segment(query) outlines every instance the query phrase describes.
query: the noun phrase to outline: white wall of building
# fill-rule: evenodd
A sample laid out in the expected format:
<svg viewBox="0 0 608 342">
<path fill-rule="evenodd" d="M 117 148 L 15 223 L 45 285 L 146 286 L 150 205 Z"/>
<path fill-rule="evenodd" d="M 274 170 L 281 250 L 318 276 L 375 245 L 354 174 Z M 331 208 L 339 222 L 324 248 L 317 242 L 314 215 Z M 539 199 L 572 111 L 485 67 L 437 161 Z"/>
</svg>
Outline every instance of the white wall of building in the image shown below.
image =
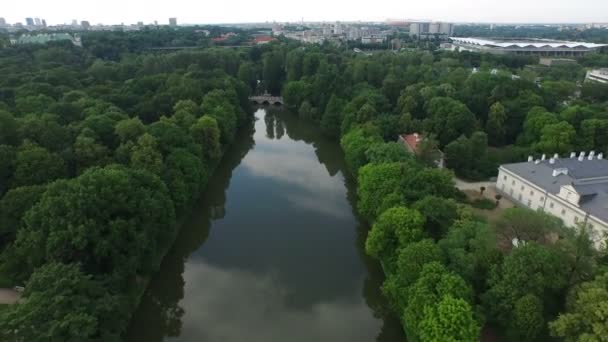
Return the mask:
<svg viewBox="0 0 608 342">
<path fill-rule="evenodd" d="M 522 206 L 535 210 L 542 210 L 547 213 L 559 218 L 563 221 L 566 226 L 573 227 L 577 227 L 585 223 L 591 230 L 592 238 L 598 248 L 601 247 L 601 243 L 605 234 L 608 233 L 608 223 L 588 214 L 575 204 L 578 194 L 568 196 L 568 186 L 563 187 L 560 192 L 562 196 L 551 194 L 533 184 L 501 167 L 497 179 L 496 187 L 498 191 Z"/>
</svg>

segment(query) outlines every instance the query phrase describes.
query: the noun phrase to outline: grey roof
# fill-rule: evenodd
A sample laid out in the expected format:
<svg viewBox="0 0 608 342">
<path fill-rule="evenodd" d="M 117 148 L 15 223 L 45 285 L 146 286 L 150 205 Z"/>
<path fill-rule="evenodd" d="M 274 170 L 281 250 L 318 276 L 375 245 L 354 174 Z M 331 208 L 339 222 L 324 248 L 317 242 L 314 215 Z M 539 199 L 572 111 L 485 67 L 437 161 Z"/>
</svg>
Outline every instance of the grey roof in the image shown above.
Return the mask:
<svg viewBox="0 0 608 342">
<path fill-rule="evenodd" d="M 608 160 L 594 158 L 592 161 L 585 158 L 582 162 L 576 158 L 559 158 L 552 165 L 548 159 L 537 164 L 534 162 L 525 162 L 501 165 L 503 168 L 513 173 L 550 193 L 555 194 L 559 193 L 561 186 L 566 185 L 572 185 L 577 192 L 581 195 L 580 208 L 594 216 L 608 222 Z M 567 169 L 569 174 L 560 174 L 554 177 L 553 172 L 554 169 Z"/>
<path fill-rule="evenodd" d="M 582 42 L 561 41 L 557 40 L 533 39 L 496 39 L 486 38 L 464 37 L 451 37 L 449 38 L 456 42 L 474 45 L 498 47 L 503 48 L 580 48 L 593 49 L 608 46 L 607 44 L 601 44 Z"/>
</svg>

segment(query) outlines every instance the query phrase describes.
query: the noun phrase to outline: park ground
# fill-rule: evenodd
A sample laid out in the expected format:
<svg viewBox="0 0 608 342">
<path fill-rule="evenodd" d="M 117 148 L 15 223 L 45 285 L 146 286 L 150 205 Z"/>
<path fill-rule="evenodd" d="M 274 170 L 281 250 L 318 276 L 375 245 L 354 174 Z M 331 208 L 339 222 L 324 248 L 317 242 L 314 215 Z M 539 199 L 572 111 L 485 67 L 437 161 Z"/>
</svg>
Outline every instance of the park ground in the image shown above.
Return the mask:
<svg viewBox="0 0 608 342">
<path fill-rule="evenodd" d="M 486 181 L 480 182 L 470 182 L 454 177 L 455 187 L 465 193 L 470 201 L 484 198 L 495 201 L 495 196 L 498 194 L 495 182 Z M 502 197 L 499 202 L 499 205 L 494 210 L 488 210 L 471 207 L 472 211 L 477 215 L 484 217 L 489 222 L 495 222 L 500 217 L 502 212 L 506 209 L 514 207 L 516 204 L 509 199 Z M 485 188 L 482 195 L 481 191 L 481 187 Z"/>
</svg>

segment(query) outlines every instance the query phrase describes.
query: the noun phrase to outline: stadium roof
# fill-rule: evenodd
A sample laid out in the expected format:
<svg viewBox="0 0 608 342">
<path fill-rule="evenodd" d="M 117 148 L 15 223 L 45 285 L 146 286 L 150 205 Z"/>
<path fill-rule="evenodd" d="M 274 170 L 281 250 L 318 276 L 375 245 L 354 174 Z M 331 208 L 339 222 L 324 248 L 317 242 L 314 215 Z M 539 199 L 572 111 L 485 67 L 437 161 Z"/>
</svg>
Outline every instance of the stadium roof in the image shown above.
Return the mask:
<svg viewBox="0 0 608 342">
<path fill-rule="evenodd" d="M 462 37 L 450 37 L 451 40 L 461 43 L 473 45 L 504 48 L 584 48 L 593 49 L 608 46 L 608 44 L 601 44 L 581 42 L 561 41 L 555 40 L 533 39 L 500 39 L 484 38 Z"/>
</svg>

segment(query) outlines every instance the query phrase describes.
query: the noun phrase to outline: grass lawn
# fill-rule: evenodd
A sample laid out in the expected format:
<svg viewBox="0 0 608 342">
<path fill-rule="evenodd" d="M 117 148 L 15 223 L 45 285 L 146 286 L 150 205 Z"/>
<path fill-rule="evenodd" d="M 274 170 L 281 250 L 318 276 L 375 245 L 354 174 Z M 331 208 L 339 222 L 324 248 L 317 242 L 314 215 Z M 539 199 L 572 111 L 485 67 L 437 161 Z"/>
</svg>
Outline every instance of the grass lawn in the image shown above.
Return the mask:
<svg viewBox="0 0 608 342">
<path fill-rule="evenodd" d="M 474 215 L 484 221 L 490 223 L 494 223 L 502 216 L 502 212 L 506 209 L 503 205 L 499 205 L 499 206 L 491 210 L 476 208 L 472 206 L 467 204 L 466 206 L 471 209 Z M 484 198 L 489 199 L 486 195 L 482 196 L 479 191 L 473 190 L 466 190 L 463 191 L 471 202 L 475 200 Z M 501 199 L 501 202 L 505 200 L 506 199 Z"/>
</svg>

